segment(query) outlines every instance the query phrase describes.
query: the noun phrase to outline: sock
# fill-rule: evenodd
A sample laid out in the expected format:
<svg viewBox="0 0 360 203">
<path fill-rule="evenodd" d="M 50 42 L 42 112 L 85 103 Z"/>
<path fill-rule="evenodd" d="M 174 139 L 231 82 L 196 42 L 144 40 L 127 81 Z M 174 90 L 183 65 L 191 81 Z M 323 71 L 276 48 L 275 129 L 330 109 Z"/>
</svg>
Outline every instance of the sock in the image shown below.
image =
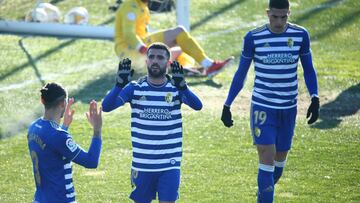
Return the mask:
<svg viewBox="0 0 360 203">
<path fill-rule="evenodd" d="M 213 60 L 210 59 L 206 57 L 204 60 L 202 60 L 200 64 L 201 64 L 201 66 L 205 68 L 206 69 L 207 69 L 213 64 Z"/>
<path fill-rule="evenodd" d="M 204 51 L 200 46 L 195 40 L 192 36 L 190 36 L 188 32 L 181 32 L 176 38 L 176 42 L 181 48 L 181 49 L 193 58 L 200 64 L 208 56 L 206 56 Z"/>
<path fill-rule="evenodd" d="M 271 203 L 273 202 L 274 194 L 274 180 L 273 176 L 274 172 L 274 166 L 271 165 L 259 164 L 258 181 L 258 202 L 265 203 Z"/>
<path fill-rule="evenodd" d="M 274 184 L 276 184 L 282 175 L 283 171 L 286 161 L 287 160 L 280 162 L 275 161 L 274 163 L 275 167 L 274 174 Z"/>
</svg>

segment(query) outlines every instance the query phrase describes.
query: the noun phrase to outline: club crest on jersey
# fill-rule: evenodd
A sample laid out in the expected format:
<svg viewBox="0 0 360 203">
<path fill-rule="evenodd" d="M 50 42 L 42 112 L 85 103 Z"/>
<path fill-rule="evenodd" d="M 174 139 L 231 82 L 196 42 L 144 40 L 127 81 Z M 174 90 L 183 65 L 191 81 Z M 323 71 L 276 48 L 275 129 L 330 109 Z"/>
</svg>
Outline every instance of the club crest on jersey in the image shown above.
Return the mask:
<svg viewBox="0 0 360 203">
<path fill-rule="evenodd" d="M 77 148 L 77 144 L 71 139 L 73 138 L 68 138 L 66 141 L 66 145 L 68 149 L 72 152 L 74 152 Z"/>
<path fill-rule="evenodd" d="M 254 134 L 256 137 L 260 137 L 261 133 L 261 132 L 260 128 L 256 127 L 254 129 Z"/>
<path fill-rule="evenodd" d="M 173 97 L 171 93 L 169 92 L 168 92 L 165 97 L 165 101 L 168 103 L 172 102 Z"/>
<path fill-rule="evenodd" d="M 294 43 L 293 39 L 291 38 L 289 38 L 287 42 L 288 47 L 291 48 L 293 47 Z"/>
<path fill-rule="evenodd" d="M 270 47 L 270 45 L 267 41 L 264 45 L 264 47 Z"/>
</svg>

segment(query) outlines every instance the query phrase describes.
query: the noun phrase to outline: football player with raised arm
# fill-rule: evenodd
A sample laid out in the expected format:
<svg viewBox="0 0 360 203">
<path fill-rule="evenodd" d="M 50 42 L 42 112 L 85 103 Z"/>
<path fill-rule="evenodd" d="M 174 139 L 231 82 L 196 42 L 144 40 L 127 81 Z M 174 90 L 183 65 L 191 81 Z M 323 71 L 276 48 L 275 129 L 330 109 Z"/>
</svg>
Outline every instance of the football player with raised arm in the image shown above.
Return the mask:
<svg viewBox="0 0 360 203">
<path fill-rule="evenodd" d="M 119 58 L 123 58 L 127 57 L 132 58 L 139 58 L 135 53 L 146 54 L 148 45 L 155 42 L 164 42 L 170 49 L 172 58 L 177 60 L 183 67 L 191 69 L 195 65 L 194 60 L 205 69 L 205 75 L 212 77 L 222 71 L 223 69 L 233 58 L 232 56 L 222 61 L 215 61 L 208 57 L 205 52 L 197 42 L 184 27 L 180 26 L 149 33 L 148 26 L 150 19 L 150 14 L 148 6 L 148 0 L 126 0 L 121 4 L 116 13 L 115 26 L 115 52 Z"/>
<path fill-rule="evenodd" d="M 195 110 L 201 110 L 202 104 L 199 98 L 190 90 L 185 81 L 182 67 L 179 63 L 175 61 L 170 64 L 171 55 L 168 47 L 162 43 L 155 43 L 150 45 L 147 51 L 147 66 L 148 74 L 137 81 L 133 81 L 129 83 L 133 72 L 130 59 L 125 59 L 120 62 L 117 74 L 116 84 L 113 88 L 106 96 L 102 103 L 103 111 L 109 112 L 129 102 L 131 107 L 131 132 L 133 152 L 131 172 L 131 181 L 133 189 L 130 196 L 133 201 L 139 203 L 149 203 L 158 196 L 159 203 L 168 203 L 175 202 L 178 198 L 178 191 L 180 183 L 180 167 L 182 156 L 182 122 L 181 105 L 185 104 Z M 166 74 L 168 65 L 171 65 L 172 73 L 172 77 Z"/>
<path fill-rule="evenodd" d="M 312 62 L 312 58 L 309 35 L 306 29 L 294 24 L 288 23 L 288 17 L 290 14 L 290 4 L 288 0 L 269 0 L 269 6 L 267 13 L 269 19 L 269 23 L 248 32 L 245 37 L 239 67 L 233 78 L 227 99 L 224 105 L 221 119 L 226 127 L 230 127 L 234 124 L 231 115 L 230 106 L 235 98 L 242 88 L 249 68 L 252 61 L 254 62 L 255 72 L 255 78 L 251 102 L 250 119 L 250 123 L 253 140 L 257 148 L 259 158 L 258 175 L 258 202 L 266 203 L 273 202 L 274 190 L 274 186 L 281 176 L 285 165 L 288 152 L 290 150 L 293 136 L 297 111 L 298 84 L 297 69 L 299 58 L 303 67 L 305 83 L 311 97 L 311 103 L 307 112 L 308 124 L 312 124 L 318 119 L 319 113 L 319 104 L 317 78 L 315 70 Z"/>
<path fill-rule="evenodd" d="M 74 101 L 73 97 L 68 101 L 66 90 L 60 85 L 56 83 L 48 83 L 40 90 L 41 94 L 41 101 L 45 108 L 45 112 L 43 116 L 32 123 L 29 128 L 27 136 L 29 152 L 32 160 L 34 177 L 35 181 L 36 189 L 33 202 L 35 203 L 76 202 L 75 198 L 75 194 L 72 176 L 72 161 L 87 168 L 96 168 L 98 165 L 102 144 L 101 133 L 102 123 L 101 108 L 97 110 L 97 103 L 91 100 L 89 110 L 86 114 L 87 118 L 93 129 L 93 135 L 91 144 L 87 153 L 75 142 L 69 133 L 68 129 L 73 119 L 74 111 L 70 108 Z M 64 117 L 63 125 L 60 125 L 61 119 Z"/>
</svg>

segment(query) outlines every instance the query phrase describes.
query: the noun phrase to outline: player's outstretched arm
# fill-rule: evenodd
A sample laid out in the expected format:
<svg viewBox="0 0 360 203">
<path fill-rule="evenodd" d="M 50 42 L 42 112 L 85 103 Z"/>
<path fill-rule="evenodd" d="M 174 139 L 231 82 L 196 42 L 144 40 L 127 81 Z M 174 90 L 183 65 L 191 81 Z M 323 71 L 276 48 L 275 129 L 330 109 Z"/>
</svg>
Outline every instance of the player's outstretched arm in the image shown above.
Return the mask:
<svg viewBox="0 0 360 203">
<path fill-rule="evenodd" d="M 131 80 L 133 75 L 134 71 L 131 67 L 131 60 L 127 58 L 126 58 L 119 62 L 119 64 L 116 79 L 115 87 L 106 95 L 102 103 L 102 108 L 104 112 L 109 112 L 123 105 L 126 101 L 120 97 L 119 96 L 120 93 Z"/>
<path fill-rule="evenodd" d="M 91 125 L 93 128 L 93 136 L 91 144 L 89 148 L 88 152 L 81 150 L 74 160 L 73 159 L 74 162 L 87 168 L 97 168 L 99 161 L 101 151 L 102 143 L 101 135 L 102 127 L 102 111 L 101 107 L 98 109 L 96 101 L 94 101 L 94 100 L 90 102 L 89 110 L 86 114 L 88 121 Z"/>
</svg>

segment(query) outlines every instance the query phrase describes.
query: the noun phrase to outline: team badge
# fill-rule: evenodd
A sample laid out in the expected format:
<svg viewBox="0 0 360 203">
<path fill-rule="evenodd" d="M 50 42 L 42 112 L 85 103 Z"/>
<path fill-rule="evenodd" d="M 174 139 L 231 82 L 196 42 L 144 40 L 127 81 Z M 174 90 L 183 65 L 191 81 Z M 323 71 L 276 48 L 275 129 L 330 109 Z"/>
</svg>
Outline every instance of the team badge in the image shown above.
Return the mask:
<svg viewBox="0 0 360 203">
<path fill-rule="evenodd" d="M 270 45 L 267 41 L 264 45 L 264 47 L 270 47 Z"/>
<path fill-rule="evenodd" d="M 72 152 L 74 152 L 77 148 L 77 144 L 71 139 L 73 138 L 68 138 L 66 141 L 66 145 L 68 149 Z"/>
<path fill-rule="evenodd" d="M 289 38 L 287 42 L 288 47 L 291 48 L 293 47 L 294 43 L 293 39 L 291 38 Z"/>
<path fill-rule="evenodd" d="M 254 134 L 256 137 L 260 137 L 261 133 L 261 132 L 260 128 L 256 127 L 254 129 Z"/>
<path fill-rule="evenodd" d="M 169 92 L 168 92 L 165 97 L 165 101 L 168 103 L 172 102 L 173 97 L 171 93 Z"/>
</svg>

